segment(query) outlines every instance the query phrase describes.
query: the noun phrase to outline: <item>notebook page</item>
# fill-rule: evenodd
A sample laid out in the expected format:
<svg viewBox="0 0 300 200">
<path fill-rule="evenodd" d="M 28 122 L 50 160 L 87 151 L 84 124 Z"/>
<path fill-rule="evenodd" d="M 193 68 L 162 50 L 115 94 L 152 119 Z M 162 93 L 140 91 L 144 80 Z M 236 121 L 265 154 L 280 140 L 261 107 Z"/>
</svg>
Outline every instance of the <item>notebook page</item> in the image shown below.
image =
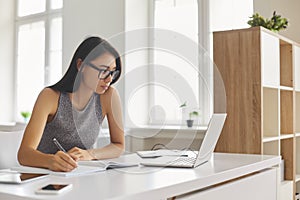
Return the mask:
<svg viewBox="0 0 300 200">
<path fill-rule="evenodd" d="M 27 173 L 48 174 L 60 176 L 67 176 L 65 177 L 73 176 L 77 176 L 91 173 L 96 172 L 103 171 L 107 170 L 105 168 L 88 166 L 79 165 L 79 166 L 70 172 L 58 172 L 52 171 L 48 169 L 33 167 L 25 166 L 13 167 L 12 170 L 19 172 Z"/>
</svg>

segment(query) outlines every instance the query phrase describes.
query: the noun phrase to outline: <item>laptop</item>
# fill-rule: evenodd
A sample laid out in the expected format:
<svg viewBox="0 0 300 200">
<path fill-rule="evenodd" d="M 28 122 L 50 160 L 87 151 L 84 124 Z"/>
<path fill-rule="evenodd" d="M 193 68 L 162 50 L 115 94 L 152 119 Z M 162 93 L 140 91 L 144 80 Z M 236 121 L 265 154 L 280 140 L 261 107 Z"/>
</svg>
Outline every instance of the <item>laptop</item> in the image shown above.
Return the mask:
<svg viewBox="0 0 300 200">
<path fill-rule="evenodd" d="M 146 166 L 157 167 L 167 167 L 190 168 L 194 168 L 206 162 L 210 159 L 212 155 L 223 127 L 227 115 L 226 113 L 223 113 L 219 114 L 213 114 L 211 118 L 205 135 L 202 143 L 200 146 L 198 153 L 196 157 L 183 157 L 179 156 L 177 157 L 165 156 L 145 161 L 143 161 L 139 164 Z"/>
</svg>

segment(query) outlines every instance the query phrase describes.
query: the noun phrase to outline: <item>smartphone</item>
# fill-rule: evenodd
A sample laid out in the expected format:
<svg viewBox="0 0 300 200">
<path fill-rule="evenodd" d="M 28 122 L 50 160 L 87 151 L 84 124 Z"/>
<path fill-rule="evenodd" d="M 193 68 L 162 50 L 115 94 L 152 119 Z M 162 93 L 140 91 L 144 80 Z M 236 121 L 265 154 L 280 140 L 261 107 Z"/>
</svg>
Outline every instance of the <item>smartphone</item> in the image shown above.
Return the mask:
<svg viewBox="0 0 300 200">
<path fill-rule="evenodd" d="M 60 194 L 69 190 L 72 188 L 72 184 L 49 184 L 45 186 L 40 188 L 35 191 L 36 194 Z"/>
</svg>

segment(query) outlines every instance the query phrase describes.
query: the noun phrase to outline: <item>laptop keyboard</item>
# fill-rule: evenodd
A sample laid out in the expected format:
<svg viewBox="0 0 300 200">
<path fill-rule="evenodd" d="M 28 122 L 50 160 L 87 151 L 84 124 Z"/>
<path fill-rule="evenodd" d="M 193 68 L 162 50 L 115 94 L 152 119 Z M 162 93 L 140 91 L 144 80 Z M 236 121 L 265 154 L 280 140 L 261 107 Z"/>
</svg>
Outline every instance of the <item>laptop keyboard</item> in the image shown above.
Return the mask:
<svg viewBox="0 0 300 200">
<path fill-rule="evenodd" d="M 193 157 L 185 157 L 183 158 L 179 158 L 175 160 L 169 162 L 169 164 L 176 165 L 190 165 L 195 163 L 195 159 L 197 158 Z"/>
</svg>

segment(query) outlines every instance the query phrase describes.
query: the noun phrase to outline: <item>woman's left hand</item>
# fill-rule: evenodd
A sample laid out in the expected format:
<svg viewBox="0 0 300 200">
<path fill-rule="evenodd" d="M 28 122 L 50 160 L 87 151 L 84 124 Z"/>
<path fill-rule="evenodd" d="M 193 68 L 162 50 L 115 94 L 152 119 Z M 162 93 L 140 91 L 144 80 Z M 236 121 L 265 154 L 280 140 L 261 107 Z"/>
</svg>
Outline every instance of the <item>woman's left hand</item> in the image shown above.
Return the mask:
<svg viewBox="0 0 300 200">
<path fill-rule="evenodd" d="M 88 150 L 84 150 L 77 147 L 75 147 L 71 149 L 68 152 L 68 153 L 73 159 L 77 161 L 82 160 L 93 160 L 94 158 Z"/>
</svg>

